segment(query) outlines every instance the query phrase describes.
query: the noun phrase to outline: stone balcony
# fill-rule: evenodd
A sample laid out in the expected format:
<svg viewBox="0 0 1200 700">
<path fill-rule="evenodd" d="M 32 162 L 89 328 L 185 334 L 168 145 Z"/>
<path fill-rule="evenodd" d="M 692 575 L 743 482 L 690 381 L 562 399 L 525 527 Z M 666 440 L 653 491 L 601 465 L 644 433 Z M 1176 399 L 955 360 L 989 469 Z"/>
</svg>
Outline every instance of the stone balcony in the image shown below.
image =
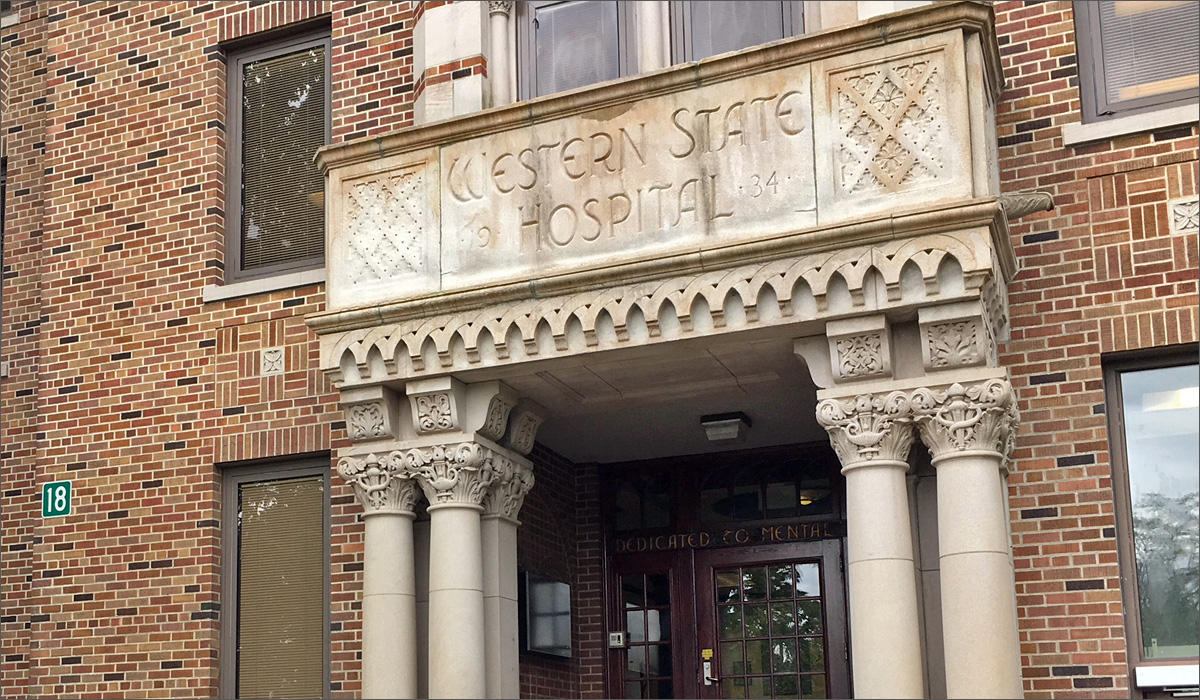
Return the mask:
<svg viewBox="0 0 1200 700">
<path fill-rule="evenodd" d="M 316 156 L 327 174 L 327 309 L 307 319 L 321 336 L 321 364 L 339 387 L 392 382 L 760 327 L 786 327 L 792 338 L 822 333 L 827 320 L 869 312 L 902 318 L 931 303 L 966 302 L 992 338 L 1007 334 L 1004 286 L 1015 265 L 998 188 L 993 110 L 1002 80 L 990 6 L 952 1 L 883 16 L 862 23 L 366 139 L 326 147 Z"/>
</svg>

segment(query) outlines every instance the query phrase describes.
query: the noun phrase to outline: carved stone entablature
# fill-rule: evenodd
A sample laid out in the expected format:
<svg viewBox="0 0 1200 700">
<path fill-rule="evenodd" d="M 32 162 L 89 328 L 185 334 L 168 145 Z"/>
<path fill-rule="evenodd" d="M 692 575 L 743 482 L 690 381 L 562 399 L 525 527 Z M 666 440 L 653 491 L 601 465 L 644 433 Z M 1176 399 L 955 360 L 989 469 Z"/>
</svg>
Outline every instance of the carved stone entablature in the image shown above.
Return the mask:
<svg viewBox="0 0 1200 700">
<path fill-rule="evenodd" d="M 991 331 L 990 324 L 979 302 L 957 302 L 941 305 L 918 308 L 918 319 L 921 336 L 921 350 L 924 367 L 929 372 L 971 366 L 998 366 L 996 344 Z"/>
<path fill-rule="evenodd" d="M 532 465 L 525 461 L 497 455 L 493 459 L 493 467 L 496 475 L 492 487 L 485 496 L 483 504 L 485 515 L 497 515 L 515 521 L 523 503 L 525 497 L 534 485 L 534 477 Z"/>
<path fill-rule="evenodd" d="M 421 486 L 431 506 L 451 504 L 481 506 L 497 474 L 495 462 L 498 457 L 503 463 L 508 458 L 477 442 L 464 442 L 413 448 L 396 453 Z"/>
<path fill-rule="evenodd" d="M 883 378 L 891 375 L 891 359 L 890 334 L 886 317 L 880 314 L 831 321 L 826 324 L 826 335 L 828 339 L 833 375 L 838 382 Z"/>
<path fill-rule="evenodd" d="M 998 269 L 987 228 L 951 233 L 931 234 L 744 265 L 736 267 L 559 296 L 519 299 L 470 311 L 425 317 L 322 335 L 322 365 L 339 387 L 491 366 L 640 345 L 756 327 L 791 324 L 827 316 L 982 296 Z M 993 324 L 1004 323 L 1003 293 L 993 293 L 985 302 Z M 732 305 L 740 308 L 737 327 L 726 323 L 724 310 Z M 1003 291 L 1003 281 L 991 285 Z"/>
<path fill-rule="evenodd" d="M 343 457 L 338 463 L 337 469 L 340 476 L 353 487 L 357 498 L 367 515 L 388 513 L 395 514 L 412 514 L 421 490 L 403 460 L 394 453 L 381 456 L 373 454 Z"/>
<path fill-rule="evenodd" d="M 907 396 L 904 392 L 894 391 L 886 395 L 863 394 L 849 399 L 829 398 L 819 401 L 816 412 L 818 421 L 829 433 L 831 442 L 844 470 L 874 462 L 905 463 L 913 438 L 913 434 Z"/>
<path fill-rule="evenodd" d="M 913 391 L 909 398 L 914 421 L 919 428 L 923 441 L 929 448 L 935 462 L 965 451 L 995 453 L 1009 458 L 1015 443 L 1018 419 L 1015 395 L 1008 379 L 993 378 L 964 385 L 957 382 L 943 389 L 920 388 Z"/>
</svg>

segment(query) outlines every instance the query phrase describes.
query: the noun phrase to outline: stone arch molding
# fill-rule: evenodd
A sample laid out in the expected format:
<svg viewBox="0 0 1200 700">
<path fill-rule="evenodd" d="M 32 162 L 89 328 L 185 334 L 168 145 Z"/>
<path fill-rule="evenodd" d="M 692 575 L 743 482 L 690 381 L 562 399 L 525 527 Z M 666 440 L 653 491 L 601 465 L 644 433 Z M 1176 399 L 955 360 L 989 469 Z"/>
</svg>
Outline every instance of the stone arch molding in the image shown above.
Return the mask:
<svg viewBox="0 0 1200 700">
<path fill-rule="evenodd" d="M 322 367 L 339 387 L 399 378 L 404 379 L 666 341 L 747 328 L 788 324 L 877 310 L 967 298 L 982 298 L 993 327 L 1002 332 L 1008 325 L 999 273 L 986 228 L 976 231 L 932 234 L 761 262 L 734 267 L 547 298 L 533 298 L 466 311 L 408 320 L 322 336 Z"/>
</svg>

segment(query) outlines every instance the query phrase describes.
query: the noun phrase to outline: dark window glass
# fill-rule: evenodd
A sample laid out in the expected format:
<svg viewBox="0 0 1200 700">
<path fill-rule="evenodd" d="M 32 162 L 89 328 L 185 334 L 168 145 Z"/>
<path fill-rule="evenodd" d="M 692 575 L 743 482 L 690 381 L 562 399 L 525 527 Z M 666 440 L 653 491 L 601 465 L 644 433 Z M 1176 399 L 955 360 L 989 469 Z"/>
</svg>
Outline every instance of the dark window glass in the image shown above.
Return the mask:
<svg viewBox="0 0 1200 700">
<path fill-rule="evenodd" d="M 324 250 L 324 179 L 313 158 L 318 148 L 326 143 L 328 134 L 328 40 L 316 39 L 233 56 L 231 61 L 232 101 L 237 110 L 232 121 L 232 133 L 231 186 L 230 217 L 231 222 L 230 277 L 251 277 L 320 266 Z"/>
<path fill-rule="evenodd" d="M 1180 102 L 1196 101 L 1200 76 L 1200 4 L 1191 0 L 1151 2 L 1122 0 L 1075 2 L 1077 35 L 1080 52 L 1081 96 L 1083 100 L 1085 119 L 1099 119 Z"/>
</svg>

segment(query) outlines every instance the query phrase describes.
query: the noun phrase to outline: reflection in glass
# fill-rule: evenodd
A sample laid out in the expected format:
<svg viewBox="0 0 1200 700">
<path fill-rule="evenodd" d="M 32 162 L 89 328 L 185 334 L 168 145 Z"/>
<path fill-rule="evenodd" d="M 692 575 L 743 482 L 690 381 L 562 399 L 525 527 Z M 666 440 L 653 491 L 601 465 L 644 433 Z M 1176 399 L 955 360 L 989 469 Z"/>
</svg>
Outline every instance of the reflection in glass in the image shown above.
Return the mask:
<svg viewBox="0 0 1200 700">
<path fill-rule="evenodd" d="M 800 634 L 819 634 L 822 630 L 822 617 L 821 602 L 818 600 L 810 600 L 797 602 L 798 622 L 799 620 L 798 630 Z"/>
<path fill-rule="evenodd" d="M 669 612 L 666 610 L 647 610 L 647 637 L 648 641 L 666 641 L 670 639 L 670 629 Z"/>
<path fill-rule="evenodd" d="M 799 651 L 798 656 L 801 671 L 824 671 L 824 655 L 823 640 L 820 638 L 799 638 Z"/>
<path fill-rule="evenodd" d="M 769 678 L 765 677 L 748 678 L 747 688 L 748 694 L 750 698 L 765 698 L 769 696 Z"/>
<path fill-rule="evenodd" d="M 1149 658 L 1195 657 L 1200 651 L 1200 460 L 1200 382 L 1197 365 L 1189 365 L 1121 373 L 1121 381 L 1129 484 L 1144 657 Z"/>
<path fill-rule="evenodd" d="M 672 680 L 656 680 L 648 683 L 648 693 L 646 697 L 651 698 L 674 698 Z"/>
<path fill-rule="evenodd" d="M 787 483 L 775 482 L 766 484 L 765 492 L 766 508 L 766 517 L 772 518 L 793 516 L 796 512 L 798 500 L 795 483 Z"/>
<path fill-rule="evenodd" d="M 793 570 L 791 565 L 770 566 L 770 586 L 772 599 L 791 599 L 793 596 Z"/>
<path fill-rule="evenodd" d="M 795 639 L 784 639 L 772 641 L 772 673 L 778 673 L 795 672 L 797 669 L 797 648 Z"/>
<path fill-rule="evenodd" d="M 816 597 L 821 595 L 821 589 L 819 565 L 815 563 L 796 564 L 797 579 L 796 577 L 796 589 L 797 597 Z"/>
<path fill-rule="evenodd" d="M 719 571 L 716 576 L 717 596 L 717 602 L 736 602 L 740 600 L 740 585 L 741 581 L 739 573 L 736 569 L 734 570 Z"/>
<path fill-rule="evenodd" d="M 625 681 L 625 698 L 638 699 L 643 697 L 641 690 L 642 683 L 636 681 Z"/>
<path fill-rule="evenodd" d="M 746 698 L 746 682 L 744 677 L 735 677 L 731 678 L 728 677 L 721 679 L 721 693 L 723 698 Z"/>
<path fill-rule="evenodd" d="M 672 672 L 672 668 L 670 651 L 670 647 L 666 645 L 651 645 L 647 647 L 648 657 L 647 673 L 651 676 L 669 676 Z"/>
<path fill-rule="evenodd" d="M 827 698 L 826 679 L 824 674 L 814 674 L 800 676 L 801 693 L 803 698 Z"/>
<path fill-rule="evenodd" d="M 762 567 L 744 569 L 742 577 L 744 601 L 760 601 L 767 599 L 767 580 L 766 569 Z"/>
<path fill-rule="evenodd" d="M 774 677 L 774 698 L 799 698 L 799 691 L 797 677 L 793 674 L 787 675 L 778 675 Z"/>
<path fill-rule="evenodd" d="M 642 646 L 634 646 L 627 649 L 626 678 L 640 678 L 645 676 L 646 666 L 646 647 Z"/>
<path fill-rule="evenodd" d="M 745 637 L 763 637 L 768 636 L 768 625 L 767 604 L 744 605 L 745 627 Z"/>
<path fill-rule="evenodd" d="M 770 644 L 768 640 L 754 640 L 746 642 L 746 672 L 750 674 L 759 674 L 770 673 L 771 656 L 770 655 Z"/>
<path fill-rule="evenodd" d="M 720 624 L 720 635 L 721 639 L 737 639 L 742 637 L 741 610 L 740 606 L 732 605 L 721 606 L 719 610 Z"/>
<path fill-rule="evenodd" d="M 626 628 L 628 636 L 629 643 L 637 643 L 646 641 L 644 622 L 644 613 L 640 610 L 634 610 L 626 612 Z"/>
<path fill-rule="evenodd" d="M 782 603 L 772 603 L 770 607 L 771 617 L 771 633 L 773 636 L 784 635 L 794 635 L 796 632 L 796 618 L 794 612 L 794 605 L 791 601 Z"/>
<path fill-rule="evenodd" d="M 646 586 L 647 606 L 652 607 L 664 607 L 669 605 L 669 577 L 665 574 L 646 574 Z"/>
<path fill-rule="evenodd" d="M 721 676 L 740 675 L 745 674 L 745 667 L 742 656 L 742 642 L 722 642 L 720 645 L 720 664 Z"/>
</svg>

